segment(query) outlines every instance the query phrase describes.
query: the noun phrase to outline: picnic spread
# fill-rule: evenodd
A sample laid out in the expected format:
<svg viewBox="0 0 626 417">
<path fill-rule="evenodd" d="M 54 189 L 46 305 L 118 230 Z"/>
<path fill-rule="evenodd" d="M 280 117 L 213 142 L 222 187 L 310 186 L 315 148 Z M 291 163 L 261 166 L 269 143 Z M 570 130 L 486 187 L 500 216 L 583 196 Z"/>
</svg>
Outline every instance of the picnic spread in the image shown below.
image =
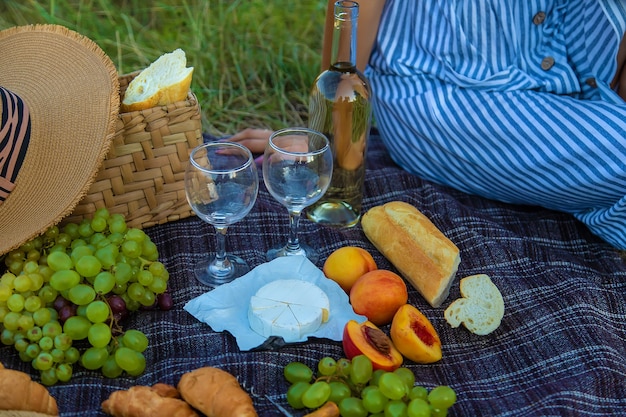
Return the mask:
<svg viewBox="0 0 626 417">
<path fill-rule="evenodd" d="M 537 207 L 506 204 L 471 195 L 420 178 L 405 171 L 393 162 L 376 129 L 372 128 L 367 149 L 363 212 L 394 201 L 419 210 L 458 250 L 458 266 L 447 296 L 428 301 L 413 285 L 407 285 L 407 305 L 424 316 L 437 333 L 441 343 L 441 356 L 422 364 L 405 355 L 403 365 L 415 374 L 415 384 L 428 388 L 450 386 L 456 394 L 456 402 L 448 411 L 449 416 L 570 416 L 626 415 L 626 268 L 623 254 L 596 236 L 571 215 Z M 158 259 L 168 272 L 167 291 L 172 303 L 168 308 L 139 308 L 119 321 L 123 328 L 140 330 L 148 340 L 142 372 L 123 372 L 112 379 L 75 363 L 69 380 L 46 384 L 61 416 L 105 416 L 103 403 L 112 406 L 112 393 L 140 386 L 166 390 L 199 373 L 226 371 L 229 384 L 239 385 L 259 416 L 303 416 L 312 410 L 294 409 L 285 396 L 290 384 L 284 374 L 286 365 L 298 361 L 314 369 L 322 357 L 343 358 L 347 355 L 341 339 L 344 322 L 365 320 L 349 306 L 346 292 L 322 273 L 323 262 L 335 251 L 346 246 L 364 249 L 373 257 L 378 269 L 399 272 L 366 235 L 361 222 L 350 228 L 331 227 L 302 218 L 298 237 L 319 251 L 319 260 L 312 264 L 293 258 L 282 264 L 267 263 L 266 250 L 284 243 L 290 229 L 285 208 L 268 193 L 259 168 L 259 195 L 250 213 L 227 229 L 227 251 L 246 260 L 253 270 L 232 282 L 212 289 L 194 278 L 194 265 L 216 249 L 215 228 L 177 205 L 170 217 L 158 212 L 172 209 L 156 198 L 147 223 L 138 223 L 158 251 Z M 295 278 L 318 285 L 328 297 L 323 328 L 292 340 L 278 337 L 260 338 L 247 327 L 246 312 L 253 296 L 275 280 Z M 158 155 L 178 153 L 166 165 L 173 168 L 184 158 L 191 140 L 216 141 L 210 134 L 196 135 L 198 120 L 195 113 L 184 117 L 183 133 L 166 130 L 174 124 L 162 114 L 145 113 L 141 114 L 158 122 L 164 130 L 148 133 L 134 128 L 130 144 L 151 141 L 134 147 L 122 142 L 132 133 L 118 135 L 104 165 L 129 160 L 126 166 L 150 170 Z M 469 331 L 469 326 L 452 326 L 443 312 L 463 295 L 461 279 L 477 275 L 500 295 L 505 309 L 500 321 L 483 333 Z M 30 223 L 18 227 L 0 217 L 4 254 L 61 219 L 77 202 L 69 201 L 88 188 L 103 151 L 95 149 L 92 161 L 77 175 L 78 189 L 57 200 L 58 206 L 40 224 Z M 0 344 L 0 367 L 24 373 L 36 382 L 41 382 L 39 370 L 12 345 Z M 4 98 L 29 105 L 18 107 L 27 115 L 29 106 L 34 118 L 46 110 L 44 99 L 31 105 L 30 89 L 22 89 L 20 76 L 1 90 Z M 88 132 L 94 143 L 115 136 L 115 118 L 97 108 L 108 101 L 96 98 L 91 105 L 106 121 Z M 0 214 L 20 217 L 20 177 L 16 175 L 15 194 L 8 190 Z M 23 136 L 8 137 L 17 145 L 36 148 L 45 143 L 46 131 L 34 122 L 30 146 Z M 110 89 L 112 107 L 117 107 L 116 74 L 103 73 L 102 80 Z M 15 164 L 33 177 L 46 160 L 32 166 L 28 158 Z M 139 198 L 150 198 L 153 189 L 163 189 L 160 179 L 145 187 Z M 197 410 L 204 394 L 199 383 L 194 389 Z M 209 397 L 219 385 L 213 382 L 205 387 Z M 198 107 L 192 93 L 184 103 Z M 6 391 L 11 387 L 10 379 L 0 380 Z M 128 214 L 132 217 L 135 201 L 128 203 Z M 64 167 L 53 172 L 63 181 Z M 168 108 L 174 118 L 181 108 Z M 389 335 L 389 322 L 379 328 Z M 184 202 L 178 189 L 171 195 Z M 77 340 L 75 345 L 84 347 L 85 340 Z M 127 149 L 132 156 L 115 153 Z M 41 211 L 40 200 L 31 203 Z M 32 186 L 46 189 L 35 180 Z M 136 152 L 147 154 L 143 161 Z M 164 144 L 174 151 L 162 151 Z M 66 121 L 57 124 L 68 129 Z"/>
<path fill-rule="evenodd" d="M 460 248 L 461 262 L 448 299 L 437 309 L 431 307 L 411 288 L 408 300 L 430 319 L 442 339 L 442 361 L 424 366 L 405 362 L 416 374 L 417 382 L 427 387 L 444 384 L 454 387 L 458 398 L 448 415 L 532 416 L 537 415 L 625 415 L 626 401 L 626 332 L 623 325 L 626 314 L 626 266 L 617 251 L 594 236 L 573 217 L 540 208 L 507 205 L 466 194 L 419 179 L 394 165 L 374 130 L 368 151 L 364 210 L 391 200 L 403 200 L 418 208 Z M 115 390 L 161 382 L 176 385 L 182 374 L 203 366 L 215 366 L 234 375 L 251 396 L 259 416 L 282 416 L 274 401 L 296 416 L 305 414 L 289 407 L 284 396 L 289 385 L 282 375 L 285 364 L 298 360 L 313 366 L 323 356 L 343 357 L 341 342 L 316 338 L 261 350 L 241 351 L 232 333 L 217 332 L 182 309 L 188 301 L 211 290 L 196 281 L 191 270 L 196 261 L 214 249 L 213 229 L 196 216 L 144 229 L 158 247 L 160 258 L 170 272 L 170 290 L 175 304 L 170 311 L 142 311 L 129 317 L 126 326 L 144 331 L 150 341 L 146 354 L 147 370 L 140 377 L 103 378 L 101 374 L 76 367 L 72 380 L 49 387 L 62 416 L 104 416 L 100 404 Z M 500 290 L 505 302 L 505 313 L 499 329 L 487 336 L 474 335 L 462 328 L 451 329 L 443 317 L 443 309 L 459 296 L 458 278 L 479 273 L 488 274 Z M 261 184 L 257 204 L 246 218 L 229 229 L 228 250 L 245 258 L 253 266 L 263 265 L 266 249 L 283 241 L 288 229 L 284 211 Z M 371 251 L 379 267 L 394 270 L 365 237 L 359 224 L 350 230 L 329 228 L 302 220 L 301 239 L 321 249 L 322 260 L 339 247 L 352 245 Z M 34 374 L 30 364 L 21 361 L 12 346 L 2 346 L 0 356 L 5 366 Z"/>
</svg>

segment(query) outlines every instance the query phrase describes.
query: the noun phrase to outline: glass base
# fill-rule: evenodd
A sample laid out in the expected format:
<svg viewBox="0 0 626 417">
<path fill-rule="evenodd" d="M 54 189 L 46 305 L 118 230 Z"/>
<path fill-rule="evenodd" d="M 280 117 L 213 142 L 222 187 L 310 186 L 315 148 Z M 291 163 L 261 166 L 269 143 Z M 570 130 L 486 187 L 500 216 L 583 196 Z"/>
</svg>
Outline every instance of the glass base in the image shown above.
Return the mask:
<svg viewBox="0 0 626 417">
<path fill-rule="evenodd" d="M 227 255 L 227 260 L 226 265 L 220 265 L 215 262 L 215 256 L 209 258 L 198 262 L 194 268 L 194 275 L 199 282 L 210 287 L 216 287 L 220 285 L 228 283 L 235 279 L 244 275 L 250 271 L 250 268 L 246 261 L 237 256 L 231 255 Z"/>
<path fill-rule="evenodd" d="M 266 253 L 266 258 L 268 262 L 279 257 L 286 256 L 306 256 L 312 263 L 316 264 L 319 260 L 319 254 L 316 250 L 304 243 L 299 243 L 300 250 L 295 251 L 289 250 L 286 245 L 271 249 Z"/>
<path fill-rule="evenodd" d="M 360 221 L 360 213 L 347 203 L 340 201 L 323 201 L 325 202 L 318 203 L 307 209 L 306 215 L 311 221 L 328 226 L 340 228 L 349 228 L 354 226 Z"/>
</svg>

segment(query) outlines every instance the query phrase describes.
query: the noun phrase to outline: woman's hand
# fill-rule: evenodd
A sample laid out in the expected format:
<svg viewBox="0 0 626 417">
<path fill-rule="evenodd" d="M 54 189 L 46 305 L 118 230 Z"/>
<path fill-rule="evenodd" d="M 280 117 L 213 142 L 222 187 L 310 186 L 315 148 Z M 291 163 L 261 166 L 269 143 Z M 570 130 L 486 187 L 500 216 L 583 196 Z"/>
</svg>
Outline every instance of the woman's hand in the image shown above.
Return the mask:
<svg viewBox="0 0 626 417">
<path fill-rule="evenodd" d="M 252 153 L 256 154 L 263 153 L 271 135 L 273 130 L 267 129 L 247 128 L 230 137 L 228 141 L 240 143 L 242 145 L 248 148 Z"/>
</svg>

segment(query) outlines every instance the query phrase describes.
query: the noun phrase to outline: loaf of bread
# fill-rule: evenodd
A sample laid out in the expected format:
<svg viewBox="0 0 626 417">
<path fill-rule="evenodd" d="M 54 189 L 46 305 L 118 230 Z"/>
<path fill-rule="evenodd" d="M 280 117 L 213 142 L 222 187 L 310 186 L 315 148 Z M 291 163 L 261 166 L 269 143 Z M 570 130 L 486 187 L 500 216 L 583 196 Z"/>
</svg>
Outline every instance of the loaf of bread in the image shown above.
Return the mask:
<svg viewBox="0 0 626 417">
<path fill-rule="evenodd" d="M 418 291 L 431 306 L 439 307 L 447 297 L 458 268 L 460 261 L 459 249 L 424 215 L 413 206 L 405 202 L 393 201 L 380 206 L 373 207 L 364 214 L 361 222 L 364 233 L 374 245 L 395 267 L 404 278 Z"/>
<path fill-rule="evenodd" d="M 44 386 L 32 380 L 30 376 L 23 372 L 0 367 L 0 416 L 33 416 L 37 415 L 54 416 L 58 416 L 58 409 L 56 401 Z"/>
<path fill-rule="evenodd" d="M 175 51 L 162 55 L 147 68 L 141 71 L 129 84 L 124 94 L 121 105 L 121 111 L 126 112 L 142 110 L 157 106 L 165 105 L 184 100 L 188 94 L 192 79 L 193 67 L 187 67 L 185 52 L 181 49 L 176 49 Z"/>
<path fill-rule="evenodd" d="M 500 326 L 504 313 L 504 303 L 503 298 L 498 288 L 493 283 L 488 275 L 482 274 L 479 274 L 466 277 L 460 280 L 460 292 L 463 297 L 456 300 L 448 306 L 444 312 L 444 316 L 446 320 L 451 326 L 455 328 L 462 324 L 471 332 L 480 335 L 486 335 L 494 331 Z"/>
</svg>

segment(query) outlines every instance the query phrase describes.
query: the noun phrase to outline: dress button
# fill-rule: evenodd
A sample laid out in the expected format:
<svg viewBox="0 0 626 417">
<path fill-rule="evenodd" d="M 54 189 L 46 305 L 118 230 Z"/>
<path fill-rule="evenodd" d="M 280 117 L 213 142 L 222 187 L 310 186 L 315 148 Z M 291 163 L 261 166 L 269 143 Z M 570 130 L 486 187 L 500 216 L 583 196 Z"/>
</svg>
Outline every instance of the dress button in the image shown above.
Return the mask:
<svg viewBox="0 0 626 417">
<path fill-rule="evenodd" d="M 555 62 L 554 58 L 550 56 L 548 56 L 543 59 L 541 63 L 541 68 L 546 71 L 552 68 Z"/>
<path fill-rule="evenodd" d="M 593 88 L 597 88 L 597 83 L 595 78 L 594 77 L 590 77 L 585 80 L 585 83 L 589 86 Z"/>
<path fill-rule="evenodd" d="M 536 13 L 533 18 L 533 22 L 535 25 L 539 25 L 543 23 L 545 19 L 546 15 L 545 12 L 541 11 L 537 13 Z"/>
</svg>

